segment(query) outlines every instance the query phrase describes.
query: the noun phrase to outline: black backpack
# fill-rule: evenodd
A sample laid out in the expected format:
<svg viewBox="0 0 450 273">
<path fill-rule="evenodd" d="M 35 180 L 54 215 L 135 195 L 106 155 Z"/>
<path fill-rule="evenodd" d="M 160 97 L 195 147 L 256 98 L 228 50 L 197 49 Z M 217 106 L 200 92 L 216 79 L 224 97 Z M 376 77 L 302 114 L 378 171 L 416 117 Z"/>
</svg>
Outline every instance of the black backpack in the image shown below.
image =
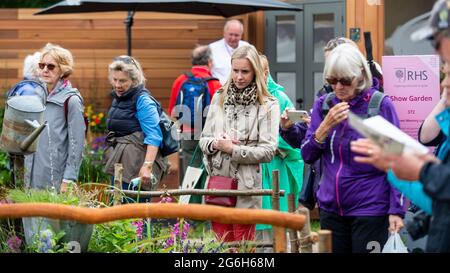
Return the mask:
<svg viewBox="0 0 450 273">
<path fill-rule="evenodd" d="M 169 117 L 163 110 L 160 104 L 154 97 L 149 94 L 151 93 L 147 91 L 150 98 L 154 101 L 157 106 L 157 109 L 160 119 L 159 125 L 161 129 L 163 140 L 163 145 L 160 149 L 162 156 L 165 157 L 176 152 L 178 152 L 179 148 L 179 143 L 175 137 L 177 134 L 176 130 L 176 126 L 174 126 L 174 123 Z"/>
</svg>

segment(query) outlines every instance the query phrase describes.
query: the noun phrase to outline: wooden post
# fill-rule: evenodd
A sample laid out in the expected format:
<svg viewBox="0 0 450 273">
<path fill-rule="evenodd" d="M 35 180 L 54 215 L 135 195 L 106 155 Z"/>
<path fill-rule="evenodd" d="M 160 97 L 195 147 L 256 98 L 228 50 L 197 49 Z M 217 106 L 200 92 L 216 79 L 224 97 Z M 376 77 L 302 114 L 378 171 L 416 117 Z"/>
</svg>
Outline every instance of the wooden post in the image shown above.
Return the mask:
<svg viewBox="0 0 450 273">
<path fill-rule="evenodd" d="M 12 180 L 9 185 L 10 188 L 19 188 L 23 186 L 24 186 L 25 175 L 24 174 L 24 155 L 9 154 L 12 160 L 13 166 L 13 175 Z"/>
<path fill-rule="evenodd" d="M 318 252 L 321 253 L 332 253 L 332 232 L 329 230 L 320 230 L 319 232 L 318 230 L 319 240 L 319 247 Z"/>
<path fill-rule="evenodd" d="M 305 224 L 303 228 L 300 232 L 300 252 L 303 253 L 312 253 L 312 244 L 311 235 L 310 214 L 309 209 L 305 207 L 299 207 L 298 212 L 300 214 L 305 216 Z"/>
<path fill-rule="evenodd" d="M 286 235 L 285 228 L 273 226 L 273 234 L 274 236 L 273 240 L 274 248 L 274 252 L 279 253 L 285 253 L 286 251 Z M 280 197 L 279 190 L 280 192 L 279 181 L 279 171 L 275 169 L 272 173 L 272 206 L 273 210 L 279 211 L 280 209 L 279 201 Z"/>
<path fill-rule="evenodd" d="M 298 239 L 297 230 L 295 230 L 289 229 L 290 247 L 292 253 L 298 253 L 299 251 L 299 244 Z M 289 194 L 288 197 L 288 211 L 291 213 L 295 213 L 295 198 L 294 194 Z"/>
<path fill-rule="evenodd" d="M 121 197 L 122 183 L 123 167 L 121 163 L 118 163 L 114 164 L 114 188 L 115 186 L 114 193 L 114 205 L 120 205 L 121 203 Z"/>
</svg>

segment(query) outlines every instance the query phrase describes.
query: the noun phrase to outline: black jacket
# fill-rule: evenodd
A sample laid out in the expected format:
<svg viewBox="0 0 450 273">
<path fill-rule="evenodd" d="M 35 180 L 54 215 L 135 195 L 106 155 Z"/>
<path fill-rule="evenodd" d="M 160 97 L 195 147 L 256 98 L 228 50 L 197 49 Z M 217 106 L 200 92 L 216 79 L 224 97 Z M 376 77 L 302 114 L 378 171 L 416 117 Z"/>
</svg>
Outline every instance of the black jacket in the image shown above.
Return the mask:
<svg viewBox="0 0 450 273">
<path fill-rule="evenodd" d="M 423 167 L 420 173 L 420 180 L 423 184 L 425 193 L 431 197 L 433 201 L 433 215 L 431 220 L 428 240 L 426 250 L 428 252 L 443 252 L 450 253 L 450 152 L 448 152 L 441 164 L 428 163 Z"/>
</svg>

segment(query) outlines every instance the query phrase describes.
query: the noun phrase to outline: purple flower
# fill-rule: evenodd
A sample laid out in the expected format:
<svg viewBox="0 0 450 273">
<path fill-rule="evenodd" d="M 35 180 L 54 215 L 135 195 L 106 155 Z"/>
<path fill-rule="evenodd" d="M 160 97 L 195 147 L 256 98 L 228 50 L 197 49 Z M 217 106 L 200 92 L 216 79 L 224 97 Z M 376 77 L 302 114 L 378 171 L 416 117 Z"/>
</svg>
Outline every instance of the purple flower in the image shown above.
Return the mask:
<svg viewBox="0 0 450 273">
<path fill-rule="evenodd" d="M 105 150 L 106 148 L 106 136 L 101 136 L 103 137 L 98 137 L 93 140 L 91 146 L 92 146 L 92 150 L 96 152 L 100 149 Z"/>
<path fill-rule="evenodd" d="M 16 235 L 13 235 L 7 240 L 7 244 L 12 254 L 13 253 L 21 253 L 20 248 L 22 244 L 22 240 L 18 237 Z"/>
<path fill-rule="evenodd" d="M 131 223 L 136 227 L 136 231 L 137 237 L 138 239 L 142 239 L 143 237 L 143 226 L 144 224 L 142 220 L 137 220 L 139 221 L 135 221 Z"/>
<path fill-rule="evenodd" d="M 171 237 L 167 239 L 163 246 L 166 250 L 168 248 L 172 246 L 173 246 L 174 242 L 174 241 L 173 237 Z"/>
<path fill-rule="evenodd" d="M 196 252 L 199 253 L 201 253 L 203 249 L 205 246 L 205 244 L 203 243 L 198 247 L 196 248 Z"/>
</svg>

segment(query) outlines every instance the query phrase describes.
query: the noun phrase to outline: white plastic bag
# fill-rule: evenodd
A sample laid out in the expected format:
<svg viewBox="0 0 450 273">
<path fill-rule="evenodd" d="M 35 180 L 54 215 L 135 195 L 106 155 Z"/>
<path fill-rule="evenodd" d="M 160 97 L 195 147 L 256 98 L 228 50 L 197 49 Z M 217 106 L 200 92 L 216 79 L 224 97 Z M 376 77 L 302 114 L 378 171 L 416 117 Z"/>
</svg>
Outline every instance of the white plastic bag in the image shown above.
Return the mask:
<svg viewBox="0 0 450 273">
<path fill-rule="evenodd" d="M 401 239 L 400 235 L 396 232 L 395 233 L 391 233 L 391 234 L 388 239 L 382 250 L 382 253 L 408 253 L 407 247 L 406 247 Z"/>
</svg>

